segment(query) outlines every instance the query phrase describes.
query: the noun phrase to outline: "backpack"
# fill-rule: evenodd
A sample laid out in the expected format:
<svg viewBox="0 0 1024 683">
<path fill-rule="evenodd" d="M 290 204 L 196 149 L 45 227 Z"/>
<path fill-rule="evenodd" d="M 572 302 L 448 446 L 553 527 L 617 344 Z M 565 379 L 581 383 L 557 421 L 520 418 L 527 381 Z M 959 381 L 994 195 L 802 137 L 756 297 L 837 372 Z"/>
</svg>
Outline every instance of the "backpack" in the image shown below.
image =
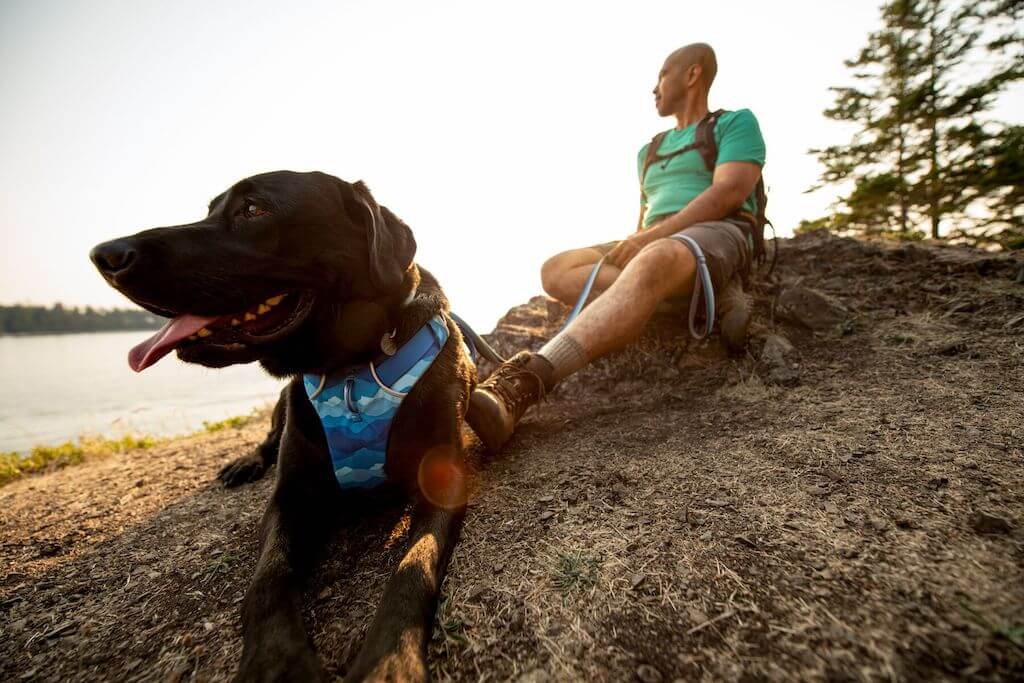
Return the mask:
<svg viewBox="0 0 1024 683">
<path fill-rule="evenodd" d="M 653 163 L 665 161 L 692 150 L 697 150 L 701 156 L 708 171 L 713 173 L 717 162 L 718 146 L 714 136 L 714 130 L 718 120 L 727 111 L 721 109 L 709 113 L 698 122 L 693 143 L 673 152 L 663 155 L 658 155 L 657 150 L 668 131 L 661 132 L 654 136 L 649 144 L 640 177 L 641 195 L 642 206 L 638 223 L 638 231 L 643 230 L 644 207 L 647 198 L 642 186 L 649 168 Z M 765 246 L 764 231 L 766 225 L 770 225 L 774 236 L 774 228 L 765 215 L 767 199 L 763 177 L 759 177 L 754 192 L 756 208 L 756 215 L 740 209 L 727 218 L 739 219 L 748 226 L 748 233 L 753 244 L 754 258 L 758 264 L 763 265 L 767 259 Z M 769 272 L 774 269 L 777 252 L 777 240 Z"/>
</svg>

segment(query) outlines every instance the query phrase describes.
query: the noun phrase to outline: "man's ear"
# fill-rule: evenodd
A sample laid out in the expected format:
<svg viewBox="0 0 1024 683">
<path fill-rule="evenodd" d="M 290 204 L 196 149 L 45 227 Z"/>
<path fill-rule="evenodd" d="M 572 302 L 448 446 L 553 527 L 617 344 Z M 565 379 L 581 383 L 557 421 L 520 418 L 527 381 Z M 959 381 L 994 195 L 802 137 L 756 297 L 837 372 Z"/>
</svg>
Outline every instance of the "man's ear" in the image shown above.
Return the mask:
<svg viewBox="0 0 1024 683">
<path fill-rule="evenodd" d="M 687 74 L 687 84 L 691 87 L 702 80 L 702 66 L 699 64 L 692 64 L 689 68 Z"/>
<path fill-rule="evenodd" d="M 358 206 L 359 213 L 352 217 L 365 224 L 367 232 L 368 256 L 368 272 L 371 284 L 376 291 L 382 294 L 390 293 L 401 286 L 406 272 L 412 265 L 416 250 L 416 243 L 410 228 L 385 207 L 380 206 L 375 200 L 366 185 L 360 180 L 351 185 L 355 202 Z"/>
</svg>

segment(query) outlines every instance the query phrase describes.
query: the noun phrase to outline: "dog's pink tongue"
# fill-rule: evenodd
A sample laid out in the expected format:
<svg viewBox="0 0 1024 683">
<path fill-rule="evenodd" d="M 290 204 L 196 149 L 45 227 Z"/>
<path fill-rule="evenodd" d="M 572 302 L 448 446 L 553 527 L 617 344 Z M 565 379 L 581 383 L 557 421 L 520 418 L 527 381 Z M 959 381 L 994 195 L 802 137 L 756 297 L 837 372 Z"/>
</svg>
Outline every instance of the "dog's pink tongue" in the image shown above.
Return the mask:
<svg viewBox="0 0 1024 683">
<path fill-rule="evenodd" d="M 219 318 L 215 317 L 203 317 L 185 314 L 173 318 L 161 329 L 148 339 L 131 349 L 128 356 L 129 365 L 135 372 L 139 372 L 154 364 L 171 351 L 177 343 Z"/>
</svg>

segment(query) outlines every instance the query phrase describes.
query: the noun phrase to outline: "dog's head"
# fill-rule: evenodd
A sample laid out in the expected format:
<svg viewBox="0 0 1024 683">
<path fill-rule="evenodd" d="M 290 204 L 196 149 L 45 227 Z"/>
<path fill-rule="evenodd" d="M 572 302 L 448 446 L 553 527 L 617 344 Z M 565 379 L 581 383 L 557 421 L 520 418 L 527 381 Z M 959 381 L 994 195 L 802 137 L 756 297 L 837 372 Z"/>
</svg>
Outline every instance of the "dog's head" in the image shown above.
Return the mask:
<svg viewBox="0 0 1024 683">
<path fill-rule="evenodd" d="M 326 174 L 279 171 L 245 178 L 211 201 L 206 219 L 186 225 L 153 229 L 100 244 L 91 251 L 90 257 L 108 283 L 145 309 L 170 319 L 161 331 L 130 351 L 129 362 L 139 372 L 175 349 L 182 360 L 217 367 L 259 360 L 274 375 L 319 370 L 367 350 L 389 324 L 389 316 L 415 287 L 416 269 L 412 266 L 416 245 L 410 229 L 385 207 L 379 206 L 363 183 L 348 183 Z"/>
</svg>

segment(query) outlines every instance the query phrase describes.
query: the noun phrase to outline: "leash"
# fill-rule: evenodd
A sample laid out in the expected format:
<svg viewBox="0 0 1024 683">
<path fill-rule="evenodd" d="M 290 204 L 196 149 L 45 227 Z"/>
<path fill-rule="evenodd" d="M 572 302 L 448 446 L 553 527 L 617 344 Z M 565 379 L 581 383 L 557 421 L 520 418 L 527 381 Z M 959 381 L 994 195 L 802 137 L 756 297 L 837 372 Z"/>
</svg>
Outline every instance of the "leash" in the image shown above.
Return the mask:
<svg viewBox="0 0 1024 683">
<path fill-rule="evenodd" d="M 560 331 L 561 332 L 576 318 L 583 309 L 587 303 L 594 283 L 605 260 L 608 255 L 604 255 L 598 261 L 593 268 L 576 303 L 568 315 Z"/>
<path fill-rule="evenodd" d="M 693 254 L 697 263 L 697 275 L 690 306 L 688 323 L 691 335 L 697 340 L 701 340 L 710 335 L 714 324 L 715 298 L 713 286 L 706 258 L 699 244 L 692 238 L 686 235 L 677 234 L 670 236 L 687 246 Z M 603 256 L 594 266 L 577 301 L 567 317 L 560 331 L 565 329 L 579 314 L 587 304 L 594 283 L 607 256 Z M 706 325 L 703 334 L 698 333 L 695 326 L 697 306 L 702 289 L 705 293 L 706 313 Z"/>
<path fill-rule="evenodd" d="M 497 364 L 502 364 L 506 360 L 478 334 L 473 329 L 467 322 L 453 312 L 449 312 L 449 314 L 459 327 L 467 343 L 470 347 L 471 355 L 475 357 L 477 351 L 486 359 Z"/>
</svg>

